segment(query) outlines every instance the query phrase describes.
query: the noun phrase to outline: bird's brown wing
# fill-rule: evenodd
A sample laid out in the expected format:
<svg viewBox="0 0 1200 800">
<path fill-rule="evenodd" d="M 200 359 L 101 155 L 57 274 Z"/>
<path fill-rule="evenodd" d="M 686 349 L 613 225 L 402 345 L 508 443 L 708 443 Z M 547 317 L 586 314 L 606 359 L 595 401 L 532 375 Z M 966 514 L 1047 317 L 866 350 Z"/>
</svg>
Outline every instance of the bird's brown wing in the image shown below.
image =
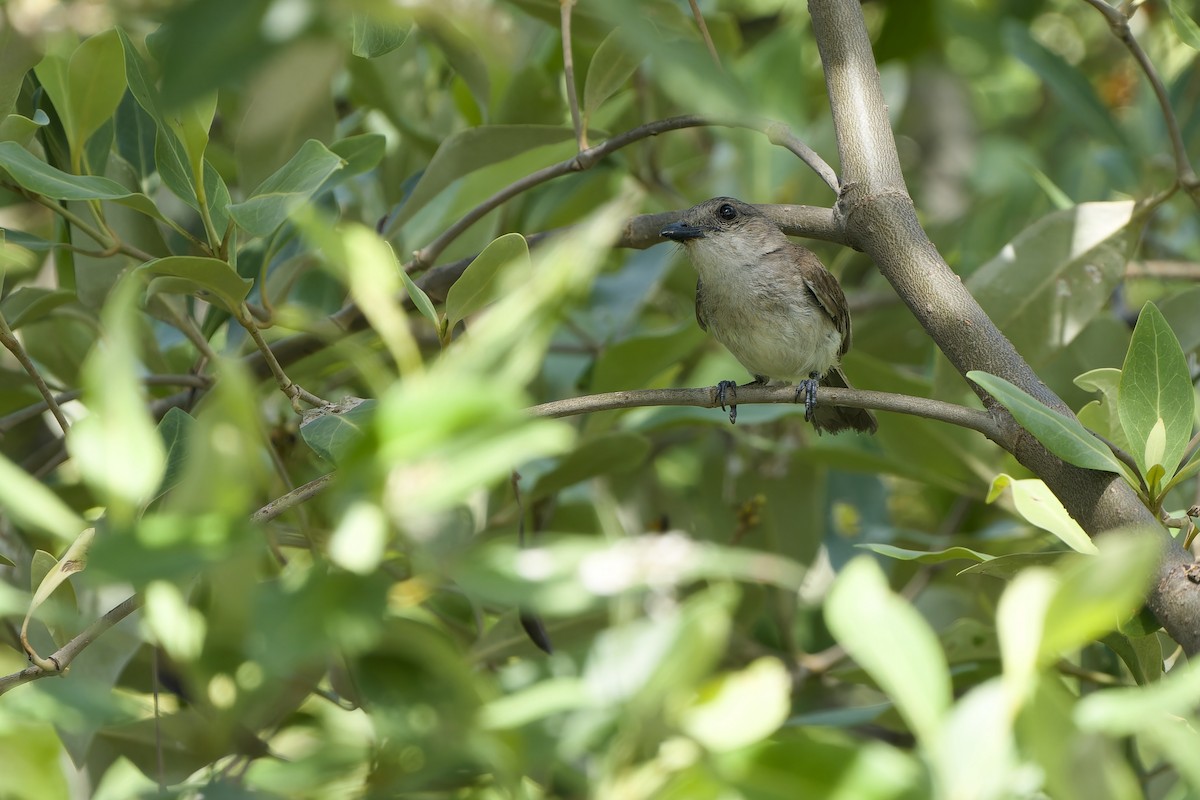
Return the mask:
<svg viewBox="0 0 1200 800">
<path fill-rule="evenodd" d="M 703 314 L 702 305 L 702 299 L 703 285 L 701 280 L 697 278 L 695 306 L 695 314 L 698 325 L 704 331 L 709 330 Z"/>
<path fill-rule="evenodd" d="M 803 252 L 798 260 L 803 259 L 806 267 L 801 273 L 806 287 L 818 304 L 827 314 L 842 337 L 839 355 L 844 355 L 851 347 L 852 333 L 847 301 L 839 282 L 821 263 L 811 251 L 801 248 Z"/>
</svg>

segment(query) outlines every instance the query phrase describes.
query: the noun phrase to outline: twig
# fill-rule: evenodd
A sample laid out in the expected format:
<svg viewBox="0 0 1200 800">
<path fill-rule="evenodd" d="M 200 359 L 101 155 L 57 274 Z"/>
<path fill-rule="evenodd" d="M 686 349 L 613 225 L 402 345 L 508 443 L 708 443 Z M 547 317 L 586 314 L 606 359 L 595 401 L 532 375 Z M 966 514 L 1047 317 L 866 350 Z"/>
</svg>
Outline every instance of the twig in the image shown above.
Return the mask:
<svg viewBox="0 0 1200 800">
<path fill-rule="evenodd" d="M 25 370 L 32 380 L 44 399 L 45 407 L 50 410 L 65 435 L 69 431 L 70 425 L 62 410 L 36 366 L 25 351 L 23 347 L 10 328 L 4 316 L 0 313 L 0 344 L 10 351 Z"/>
<path fill-rule="evenodd" d="M 322 407 L 332 405 L 329 402 L 309 392 L 290 380 L 274 355 L 270 347 L 265 341 L 253 319 L 249 317 L 248 311 L 234 316 L 237 320 L 247 331 L 265 359 L 268 367 L 279 385 L 281 390 L 290 400 L 294 411 L 298 414 L 303 414 L 303 409 L 300 405 L 300 400 L 314 407 Z"/>
<path fill-rule="evenodd" d="M 202 375 L 169 374 L 145 376 L 141 379 L 145 385 L 188 386 L 195 388 L 208 388 L 212 382 L 212 378 Z M 14 427 L 40 415 L 49 408 L 45 400 L 20 409 L 0 418 L 0 435 Z M 60 405 L 73 401 L 82 396 L 83 392 L 79 388 L 58 393 L 53 396 L 54 401 Z"/>
<path fill-rule="evenodd" d="M 714 63 L 719 69 L 723 70 L 721 62 L 706 24 L 698 4 L 697 0 L 689 0 L 689 3 L 703 40 Z"/>
<path fill-rule="evenodd" d="M 59 669 L 44 669 L 33 664 L 20 671 L 0 678 L 0 695 L 20 685 L 52 675 L 62 675 L 79 653 L 87 647 L 100 636 L 142 605 L 142 597 L 135 595 L 128 598 L 97 619 L 83 631 L 46 659 L 58 665 Z"/>
<path fill-rule="evenodd" d="M 567 96 L 577 143 L 578 150 L 582 152 L 587 149 L 587 134 L 582 121 L 576 87 L 572 48 L 571 23 L 572 11 L 576 0 L 559 0 L 563 62 Z"/>
<path fill-rule="evenodd" d="M 1120 11 L 1101 0 L 1083 0 L 1103 15 L 1113 33 L 1126 47 L 1138 63 L 1149 82 L 1160 106 L 1173 152 L 1178 181 L 1195 203 L 1200 204 L 1200 183 L 1189 160 L 1180 126 L 1170 103 L 1169 95 L 1154 65 L 1131 31 L 1128 18 Z"/>
<path fill-rule="evenodd" d="M 761 132 L 799 156 L 831 187 L 837 187 L 836 174 L 817 154 L 793 136 L 787 126 L 764 120 L 714 120 L 698 116 L 688 115 L 659 120 L 639 126 L 580 152 L 576 156 L 532 173 L 506 186 L 466 213 L 429 244 L 413 253 L 412 261 L 405 265 L 406 272 L 415 272 L 427 269 L 454 240 L 488 213 L 510 199 L 536 186 L 563 175 L 586 170 L 608 155 L 635 142 L 666 132 L 694 127 L 714 126 L 749 129 Z M 394 232 L 389 229 L 384 234 L 389 235 Z"/>
<path fill-rule="evenodd" d="M 311 481 L 271 501 L 250 516 L 250 521 L 256 523 L 266 522 L 274 519 L 282 514 L 287 510 L 308 500 L 320 493 L 333 481 L 336 473 L 330 472 Z"/>
</svg>

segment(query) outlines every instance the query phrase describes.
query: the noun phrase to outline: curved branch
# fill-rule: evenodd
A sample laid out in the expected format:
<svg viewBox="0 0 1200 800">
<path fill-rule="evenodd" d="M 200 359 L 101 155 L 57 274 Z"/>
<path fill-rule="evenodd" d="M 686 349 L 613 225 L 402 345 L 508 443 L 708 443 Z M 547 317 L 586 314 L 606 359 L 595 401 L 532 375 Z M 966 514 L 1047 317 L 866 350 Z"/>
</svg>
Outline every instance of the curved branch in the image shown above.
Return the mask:
<svg viewBox="0 0 1200 800">
<path fill-rule="evenodd" d="M 454 240 L 491 211 L 510 199 L 536 186 L 558 177 L 589 169 L 606 156 L 635 142 L 670 131 L 688 128 L 712 126 L 749 129 L 764 133 L 771 142 L 785 147 L 802 159 L 836 192 L 838 187 L 836 175 L 823 159 L 792 134 L 789 127 L 781 123 L 764 120 L 716 120 L 694 115 L 686 115 L 656 121 L 639 126 L 580 152 L 574 157 L 534 172 L 506 186 L 469 211 L 426 246 L 414 252 L 412 261 L 405 265 L 406 272 L 417 272 L 428 268 Z"/>
<path fill-rule="evenodd" d="M 128 598 L 97 619 L 83 631 L 46 659 L 47 661 L 58 664 L 60 669 L 45 669 L 32 665 L 20 671 L 0 678 L 0 695 L 20 685 L 50 676 L 63 675 L 74 659 L 94 641 L 142 605 L 141 596 L 135 595 Z"/>
<path fill-rule="evenodd" d="M 336 473 L 330 472 L 315 479 L 269 502 L 251 515 L 250 521 L 256 523 L 266 522 L 276 518 L 291 508 L 305 502 L 323 491 L 333 480 Z"/>
<path fill-rule="evenodd" d="M 817 406 L 829 405 L 897 412 L 945 422 L 976 431 L 997 442 L 1005 437 L 1005 431 L 989 413 L 979 410 L 927 398 L 874 391 L 827 387 L 821 387 L 816 399 Z M 558 418 L 608 410 L 660 406 L 721 407 L 716 386 L 699 388 L 631 390 L 587 395 L 539 404 L 530 408 L 529 412 L 536 416 Z M 750 386 L 737 387 L 737 405 L 796 403 L 796 386 Z"/>
</svg>

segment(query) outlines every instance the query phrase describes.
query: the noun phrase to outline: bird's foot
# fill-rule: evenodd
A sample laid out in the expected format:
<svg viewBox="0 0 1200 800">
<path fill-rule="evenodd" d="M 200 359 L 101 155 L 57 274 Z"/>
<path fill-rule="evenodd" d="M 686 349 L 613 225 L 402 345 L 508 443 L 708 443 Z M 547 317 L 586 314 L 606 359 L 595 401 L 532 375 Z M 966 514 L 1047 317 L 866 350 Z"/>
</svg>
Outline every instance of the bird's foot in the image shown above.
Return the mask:
<svg viewBox="0 0 1200 800">
<path fill-rule="evenodd" d="M 811 372 L 809 378 L 799 381 L 797 385 L 795 402 L 800 402 L 802 394 L 805 408 L 805 421 L 812 421 L 816 405 L 816 398 L 818 383 L 819 373 L 815 372 Z"/>
<path fill-rule="evenodd" d="M 737 410 L 737 385 L 735 381 L 729 380 L 722 380 L 716 386 L 717 399 L 722 409 L 728 411 L 731 424 L 736 424 Z M 732 398 L 728 397 L 728 392 L 732 392 Z"/>
</svg>

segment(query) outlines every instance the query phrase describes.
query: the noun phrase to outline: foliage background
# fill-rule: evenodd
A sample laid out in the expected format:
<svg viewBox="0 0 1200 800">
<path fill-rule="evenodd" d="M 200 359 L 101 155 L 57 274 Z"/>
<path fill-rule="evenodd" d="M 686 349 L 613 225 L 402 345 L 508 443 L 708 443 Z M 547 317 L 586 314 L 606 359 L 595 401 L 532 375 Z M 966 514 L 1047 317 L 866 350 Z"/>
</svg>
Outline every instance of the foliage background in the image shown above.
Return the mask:
<svg viewBox="0 0 1200 800">
<path fill-rule="evenodd" d="M 828 187 L 756 131 L 702 126 L 651 137 L 501 204 L 447 245 L 438 265 L 486 252 L 457 299 L 424 278 L 449 331 L 407 305 L 392 253 L 405 262 L 496 190 L 578 152 L 564 85 L 559 3 L 548 0 L 393 4 L 280 0 L 38 4 L 5 4 L 0 81 L 4 138 L 65 173 L 108 177 L 146 203 L 29 190 L 14 150 L 6 150 L 2 314 L 53 391 L 70 392 L 68 437 L 50 415 L 25 413 L 41 396 L 15 358 L 0 363 L 0 451 L 4 456 L 0 607 L 8 622 L 0 670 L 26 667 L 18 633 L 35 589 L 88 520 L 97 530 L 88 566 L 36 611 L 30 639 L 44 656 L 136 590 L 146 605 L 82 651 L 67 677 L 18 687 L 0 697 L 0 755 L 12 797 L 125 797 L 163 785 L 207 796 L 792 797 L 1184 796 L 1200 783 L 1186 756 L 1194 731 L 1169 720 L 1196 700 L 1190 672 L 1154 693 L 1174 643 L 1135 620 L 1154 555 L 1124 540 L 1105 545 L 1087 566 L 1020 510 L 1014 493 L 986 502 L 996 475 L 1029 476 L 982 436 L 925 419 L 881 412 L 878 437 L 815 438 L 791 405 L 744 406 L 733 429 L 719 409 L 637 408 L 550 422 L 521 411 L 533 404 L 600 391 L 711 384 L 744 371 L 692 321 L 693 271 L 671 247 L 614 248 L 626 219 L 726 194 L 761 203 L 833 204 Z M 932 240 L 1049 386 L 1077 410 L 1097 397 L 1074 378 L 1123 364 L 1138 308 L 1155 300 L 1194 369 L 1200 338 L 1196 206 L 1176 195 L 1142 216 L 1121 201 L 1148 199 L 1174 181 L 1160 110 L 1128 53 L 1086 3 L 923 1 L 863 5 L 911 191 Z M 590 143 L 676 113 L 779 120 L 830 161 L 836 151 L 819 57 L 802 4 L 761 0 L 701 3 L 721 65 L 713 65 L 686 4 L 659 1 L 576 4 L 570 46 Z M 861 253 L 813 242 L 850 294 L 856 332 L 846 371 L 859 387 L 971 403 L 974 397 Z M 1164 76 L 1190 153 L 1200 151 L 1200 87 L 1192 42 L 1163 2 L 1145 3 L 1133 28 Z M 304 428 L 239 321 L 243 290 L 291 379 L 320 398 L 379 401 Z M 337 466 L 328 488 L 263 524 L 250 514 Z M 354 299 L 374 330 L 345 332 L 328 318 Z M 543 621 L 555 653 L 541 654 L 521 627 L 521 616 Z M 511 236 L 574 227 L 531 250 Z M 1194 483 L 1167 499 L 1169 511 L 1195 503 Z M 322 346 L 289 349 L 286 338 L 303 331 Z M 871 544 L 900 559 L 861 560 Z M 993 564 L 954 548 L 1010 558 Z"/>
</svg>

